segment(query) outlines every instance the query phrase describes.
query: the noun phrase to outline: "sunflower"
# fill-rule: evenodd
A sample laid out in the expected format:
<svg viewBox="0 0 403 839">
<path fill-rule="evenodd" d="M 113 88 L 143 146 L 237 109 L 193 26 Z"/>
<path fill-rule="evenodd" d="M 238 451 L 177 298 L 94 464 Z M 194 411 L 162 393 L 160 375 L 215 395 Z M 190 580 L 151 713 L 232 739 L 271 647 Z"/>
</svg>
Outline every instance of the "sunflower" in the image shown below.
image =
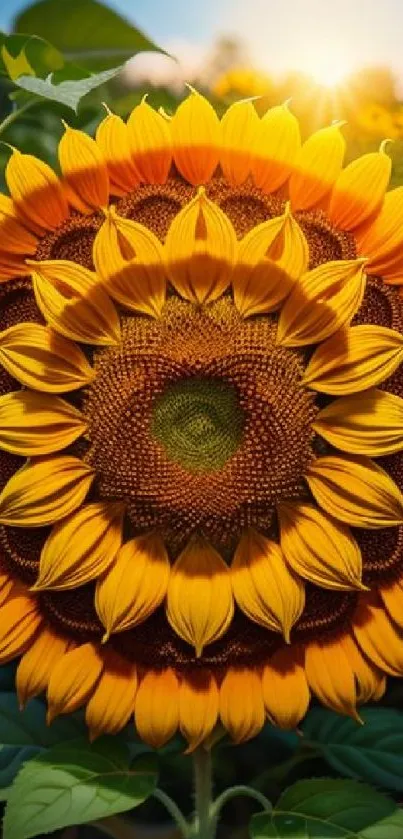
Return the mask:
<svg viewBox="0 0 403 839">
<path fill-rule="evenodd" d="M 235 66 L 221 74 L 214 82 L 212 86 L 212 92 L 214 96 L 221 98 L 233 97 L 268 96 L 273 90 L 273 83 L 269 76 L 249 66 Z"/>
<path fill-rule="evenodd" d="M 403 675 L 403 379 L 403 304 L 398 286 L 403 282 L 403 187 L 386 193 L 392 164 L 384 146 L 342 168 L 344 145 L 340 123 L 320 130 L 301 145 L 298 123 L 286 105 L 273 108 L 259 119 L 250 101 L 232 105 L 220 121 L 204 97 L 193 90 L 169 120 L 142 101 L 126 123 L 108 111 L 94 139 L 67 126 L 59 147 L 61 180 L 42 161 L 13 149 L 5 174 L 11 197 L 1 197 L 0 472 L 0 662 L 18 658 L 17 687 L 21 705 L 46 689 L 49 720 L 84 705 L 91 737 L 120 730 L 133 716 L 140 737 L 159 748 L 179 729 L 193 750 L 221 724 L 236 743 L 256 735 L 267 718 L 281 727 L 294 728 L 305 714 L 312 694 L 324 704 L 358 719 L 357 704 L 383 695 L 386 674 Z"/>
</svg>

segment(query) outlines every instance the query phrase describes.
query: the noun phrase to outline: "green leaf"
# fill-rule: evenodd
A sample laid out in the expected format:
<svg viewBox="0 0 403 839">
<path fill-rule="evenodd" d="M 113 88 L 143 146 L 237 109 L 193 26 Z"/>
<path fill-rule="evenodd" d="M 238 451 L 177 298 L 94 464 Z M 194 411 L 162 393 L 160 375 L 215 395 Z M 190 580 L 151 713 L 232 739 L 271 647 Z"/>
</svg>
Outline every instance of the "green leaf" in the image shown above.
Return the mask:
<svg viewBox="0 0 403 839">
<path fill-rule="evenodd" d="M 13 79 L 23 72 L 14 72 L 17 68 L 30 67 L 35 75 L 43 77 L 54 71 L 58 70 L 64 66 L 64 59 L 60 52 L 47 41 L 35 35 L 25 34 L 14 34 L 10 35 L 0 32 L 0 75 L 8 76 Z"/>
<path fill-rule="evenodd" d="M 53 83 L 54 74 L 49 75 L 46 79 L 42 79 L 27 75 L 21 76 L 13 82 L 24 90 L 62 104 L 70 108 L 77 114 L 78 105 L 81 99 L 91 91 L 115 77 L 121 70 L 121 66 L 86 77 L 73 80 L 61 81 L 57 84 Z"/>
<path fill-rule="evenodd" d="M 18 775 L 9 792 L 4 821 L 4 839 L 25 839 L 72 825 L 76 825 L 100 819 L 132 809 L 142 803 L 154 790 L 157 778 L 156 763 L 152 755 L 141 756 L 130 765 L 128 748 L 111 737 L 105 737 L 91 745 L 85 739 L 54 748 L 27 762 Z"/>
<path fill-rule="evenodd" d="M 46 723 L 46 705 L 38 699 L 31 700 L 24 711 L 20 711 L 15 694 L 10 692 L 0 692 L 0 744 L 8 746 L 35 746 L 45 748 L 61 742 L 75 739 L 80 736 L 87 730 L 79 715 L 72 715 L 59 718 L 54 721 L 50 727 Z"/>
<path fill-rule="evenodd" d="M 14 28 L 16 33 L 29 33 L 38 35 L 54 44 L 67 60 L 73 60 L 90 69 L 107 69 L 125 61 L 130 57 L 142 51 L 163 51 L 138 29 L 116 12 L 96 0 L 41 0 L 21 12 L 16 18 Z"/>
<path fill-rule="evenodd" d="M 349 717 L 343 717 L 325 709 L 312 709 L 302 726 L 305 738 L 319 749 L 327 761 L 336 771 L 348 776 L 368 781 L 387 788 L 402 791 L 403 787 L 403 712 L 396 709 L 379 707 L 361 708 L 360 715 L 365 725 L 361 726 Z"/>
<path fill-rule="evenodd" d="M 371 787 L 352 781 L 325 779 L 299 781 L 283 793 L 272 812 L 260 814 L 253 817 L 251 825 L 251 836 L 255 839 L 314 839 L 403 839 L 403 814 L 396 810 L 395 803 Z"/>
</svg>

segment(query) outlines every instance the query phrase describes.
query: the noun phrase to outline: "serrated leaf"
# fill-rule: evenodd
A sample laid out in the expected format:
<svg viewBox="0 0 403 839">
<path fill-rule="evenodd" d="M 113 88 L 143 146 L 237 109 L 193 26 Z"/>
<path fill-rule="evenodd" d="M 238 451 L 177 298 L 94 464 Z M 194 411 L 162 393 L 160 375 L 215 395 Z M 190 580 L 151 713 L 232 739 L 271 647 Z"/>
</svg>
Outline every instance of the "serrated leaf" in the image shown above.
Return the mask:
<svg viewBox="0 0 403 839">
<path fill-rule="evenodd" d="M 17 86 L 33 94 L 41 96 L 64 105 L 70 108 L 76 113 L 80 100 L 91 91 L 115 77 L 122 70 L 122 64 L 121 66 L 95 74 L 85 78 L 63 81 L 58 84 L 53 84 L 53 74 L 50 74 L 46 79 L 42 79 L 31 76 L 24 75 L 13 81 Z"/>
<path fill-rule="evenodd" d="M 91 69 L 104 69 L 112 67 L 143 51 L 154 51 L 165 52 L 127 20 L 112 9 L 95 0 L 40 0 L 22 11 L 15 19 L 14 28 L 17 33 L 30 33 L 38 35 L 54 44 L 63 54 L 65 59 L 77 61 L 81 66 Z"/>
<path fill-rule="evenodd" d="M 322 752 L 329 765 L 341 774 L 371 782 L 389 789 L 403 791 L 403 712 L 393 708 L 369 707 L 360 709 L 360 715 L 365 725 L 359 725 L 349 717 L 343 717 L 325 709 L 315 708 L 310 711 L 303 725 L 304 737 Z"/>
<path fill-rule="evenodd" d="M 313 779 L 298 782 L 284 792 L 272 812 L 260 814 L 253 817 L 250 830 L 252 839 L 333 839 L 389 839 L 389 834 L 385 829 L 388 824 L 394 826 L 395 832 L 392 839 L 403 839 L 403 818 L 397 810 L 395 803 L 369 786 L 350 781 L 327 779 Z"/>
<path fill-rule="evenodd" d="M 48 747 L 61 742 L 75 739 L 83 734 L 87 729 L 78 715 L 59 718 L 49 727 L 46 723 L 46 704 L 38 699 L 31 700 L 24 711 L 20 711 L 15 694 L 10 692 L 0 692 L 0 744 L 8 746 L 25 746 Z"/>
<path fill-rule="evenodd" d="M 34 746 L 24 746 L 20 747 L 6 746 L 0 746 L 0 801 L 7 799 L 10 789 L 11 784 L 25 762 L 38 754 L 42 750 L 38 747 Z"/>
<path fill-rule="evenodd" d="M 128 748 L 112 738 L 103 738 L 91 745 L 85 739 L 56 747 L 26 763 L 18 775 L 9 792 L 4 821 L 4 839 L 25 839 L 72 825 L 76 825 L 107 817 L 134 808 L 143 802 L 154 790 L 157 778 L 156 763 L 152 755 L 141 756 L 130 765 Z"/>
</svg>

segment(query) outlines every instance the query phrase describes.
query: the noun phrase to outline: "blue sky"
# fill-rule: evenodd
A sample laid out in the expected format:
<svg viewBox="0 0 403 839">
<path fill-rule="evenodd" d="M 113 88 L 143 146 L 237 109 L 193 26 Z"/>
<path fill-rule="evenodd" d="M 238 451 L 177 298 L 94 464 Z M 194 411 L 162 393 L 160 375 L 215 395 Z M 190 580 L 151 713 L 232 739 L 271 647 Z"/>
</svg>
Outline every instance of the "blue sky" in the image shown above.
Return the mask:
<svg viewBox="0 0 403 839">
<path fill-rule="evenodd" d="M 132 20 L 159 43 L 169 49 L 181 44 L 186 46 L 188 52 L 208 49 L 216 38 L 223 34 L 235 35 L 243 39 L 255 64 L 263 69 L 281 72 L 289 68 L 304 70 L 332 81 L 342 74 L 363 65 L 389 64 L 403 80 L 403 0 L 198 0 L 114 0 L 109 3 Z M 25 6 L 25 0 L 0 0 L 0 28 L 9 28 L 13 14 Z"/>
</svg>

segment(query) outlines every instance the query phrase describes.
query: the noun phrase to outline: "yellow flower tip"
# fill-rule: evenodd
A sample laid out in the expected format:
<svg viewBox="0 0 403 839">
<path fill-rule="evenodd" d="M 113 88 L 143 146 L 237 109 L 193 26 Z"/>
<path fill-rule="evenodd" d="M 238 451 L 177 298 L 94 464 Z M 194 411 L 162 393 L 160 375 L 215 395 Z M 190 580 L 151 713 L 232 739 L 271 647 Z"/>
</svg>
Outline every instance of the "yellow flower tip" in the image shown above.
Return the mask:
<svg viewBox="0 0 403 839">
<path fill-rule="evenodd" d="M 68 123 L 63 119 L 61 119 L 62 124 L 65 130 L 66 131 L 72 128 L 68 125 Z"/>
<path fill-rule="evenodd" d="M 101 640 L 101 644 L 103 645 L 107 643 L 110 637 L 110 631 L 108 630 L 106 630 Z"/>
<path fill-rule="evenodd" d="M 379 152 L 385 154 L 387 154 L 386 149 L 387 148 L 389 144 L 393 144 L 395 142 L 394 139 L 390 138 L 385 138 L 381 143 L 380 145 Z"/>
<path fill-rule="evenodd" d="M 141 105 L 148 104 L 148 102 L 147 102 L 149 94 L 147 93 L 145 93 L 142 98 L 141 101 Z"/>
<path fill-rule="evenodd" d="M 101 103 L 106 112 L 108 116 L 114 116 L 114 112 L 110 109 L 107 103 L 103 102 Z"/>
</svg>

